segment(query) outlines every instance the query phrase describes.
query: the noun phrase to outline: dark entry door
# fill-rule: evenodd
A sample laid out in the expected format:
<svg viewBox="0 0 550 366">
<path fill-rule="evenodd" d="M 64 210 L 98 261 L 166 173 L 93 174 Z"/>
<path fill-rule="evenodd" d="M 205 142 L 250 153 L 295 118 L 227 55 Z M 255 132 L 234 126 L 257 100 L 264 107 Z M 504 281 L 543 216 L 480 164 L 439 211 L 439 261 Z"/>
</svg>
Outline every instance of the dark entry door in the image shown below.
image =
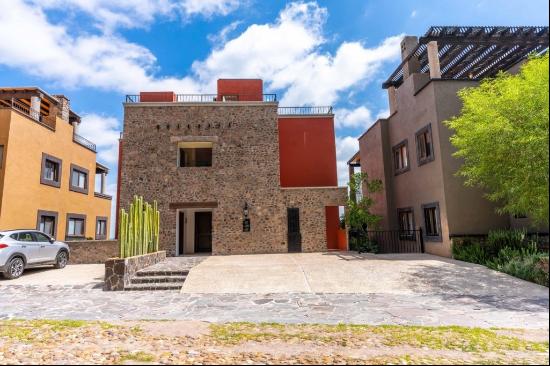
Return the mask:
<svg viewBox="0 0 550 366">
<path fill-rule="evenodd" d="M 212 212 L 195 212 L 195 253 L 207 253 L 212 252 Z"/>
<path fill-rule="evenodd" d="M 185 225 L 185 216 L 184 212 L 179 212 L 178 217 L 178 256 L 179 254 L 181 256 L 185 254 L 184 246 L 185 238 L 185 229 L 184 231 Z"/>
<path fill-rule="evenodd" d="M 287 208 L 288 232 L 288 252 L 301 252 L 301 238 L 300 227 L 299 208 Z"/>
</svg>

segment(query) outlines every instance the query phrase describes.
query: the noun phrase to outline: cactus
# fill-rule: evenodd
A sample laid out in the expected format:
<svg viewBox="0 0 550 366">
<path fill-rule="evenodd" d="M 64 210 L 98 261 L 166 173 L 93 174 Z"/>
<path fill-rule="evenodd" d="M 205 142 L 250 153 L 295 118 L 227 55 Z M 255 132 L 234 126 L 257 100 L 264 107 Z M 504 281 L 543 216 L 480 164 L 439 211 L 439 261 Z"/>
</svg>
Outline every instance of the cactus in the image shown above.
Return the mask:
<svg viewBox="0 0 550 366">
<path fill-rule="evenodd" d="M 131 204 L 127 213 L 124 209 L 120 209 L 119 218 L 120 257 L 123 258 L 155 252 L 159 250 L 159 239 L 160 213 L 158 209 L 158 205 L 155 200 L 152 205 L 144 201 L 143 197 L 135 196 Z"/>
</svg>

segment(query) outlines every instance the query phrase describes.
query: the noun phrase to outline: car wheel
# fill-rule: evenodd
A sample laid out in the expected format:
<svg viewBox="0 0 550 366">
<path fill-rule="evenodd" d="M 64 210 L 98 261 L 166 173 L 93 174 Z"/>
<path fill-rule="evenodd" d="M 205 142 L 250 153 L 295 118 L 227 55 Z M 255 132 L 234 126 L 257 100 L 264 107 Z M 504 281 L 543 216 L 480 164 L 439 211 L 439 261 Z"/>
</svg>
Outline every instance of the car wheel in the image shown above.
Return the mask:
<svg viewBox="0 0 550 366">
<path fill-rule="evenodd" d="M 56 262 L 54 266 L 55 268 L 60 269 L 64 268 L 67 264 L 68 260 L 68 256 L 66 251 L 61 251 L 57 254 L 56 261 Z"/>
<path fill-rule="evenodd" d="M 3 273 L 3 276 L 8 279 L 15 279 L 20 277 L 23 273 L 25 265 L 23 259 L 19 257 L 17 257 L 12 259 L 9 263 L 6 268 L 6 272 Z"/>
</svg>

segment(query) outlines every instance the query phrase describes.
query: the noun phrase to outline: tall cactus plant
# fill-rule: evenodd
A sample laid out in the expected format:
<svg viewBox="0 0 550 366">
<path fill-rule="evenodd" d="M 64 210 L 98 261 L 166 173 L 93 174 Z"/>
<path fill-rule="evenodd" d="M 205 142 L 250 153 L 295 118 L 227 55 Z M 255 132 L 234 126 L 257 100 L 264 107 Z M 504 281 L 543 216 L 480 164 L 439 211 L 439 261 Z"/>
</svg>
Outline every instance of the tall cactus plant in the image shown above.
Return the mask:
<svg viewBox="0 0 550 366">
<path fill-rule="evenodd" d="M 152 205 L 144 201 L 143 197 L 135 196 L 131 204 L 127 213 L 124 209 L 120 209 L 119 220 L 120 257 L 123 258 L 150 253 L 158 251 L 159 247 L 159 238 L 160 216 L 157 203 L 155 200 Z"/>
</svg>

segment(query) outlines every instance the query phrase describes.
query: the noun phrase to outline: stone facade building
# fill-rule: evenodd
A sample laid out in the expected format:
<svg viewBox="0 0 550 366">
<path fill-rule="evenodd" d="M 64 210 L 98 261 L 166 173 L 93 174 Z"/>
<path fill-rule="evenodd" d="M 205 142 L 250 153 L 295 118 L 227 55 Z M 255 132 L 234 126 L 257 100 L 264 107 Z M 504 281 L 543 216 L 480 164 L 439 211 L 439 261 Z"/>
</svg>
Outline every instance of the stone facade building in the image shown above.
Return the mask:
<svg viewBox="0 0 550 366">
<path fill-rule="evenodd" d="M 275 95 L 263 95 L 262 80 L 219 80 L 217 95 L 176 95 L 171 92 L 143 92 L 138 96 L 128 96 L 124 108 L 124 131 L 120 143 L 119 188 L 119 207 L 126 207 L 134 195 L 140 195 L 149 201 L 158 200 L 161 217 L 160 241 L 162 249 L 172 256 L 206 252 L 215 254 L 280 253 L 291 251 L 320 251 L 347 246 L 339 227 L 338 207 L 346 204 L 347 188 L 337 187 L 335 144 L 332 108 L 280 109 Z"/>
<path fill-rule="evenodd" d="M 388 118 L 380 119 L 359 138 L 360 151 L 349 160 L 351 174 L 357 166 L 371 178 L 381 179 L 385 190 L 376 194 L 373 212 L 382 216 L 381 229 L 406 231 L 422 227 L 426 252 L 444 256 L 451 256 L 451 238 L 466 235 L 485 235 L 492 229 L 528 226 L 528 219 L 511 217 L 497 214 L 495 204 L 484 198 L 484 193 L 480 188 L 465 187 L 463 179 L 455 175 L 462 162 L 453 156 L 454 148 L 449 141 L 452 133 L 443 122 L 460 113 L 462 104 L 457 94 L 463 88 L 477 86 L 483 78 L 490 77 L 503 70 L 513 73 L 517 72 L 521 64 L 531 52 L 541 52 L 548 48 L 548 27 L 431 27 L 424 37 L 405 37 L 401 45 L 402 63 L 383 85 L 388 90 L 390 113 Z M 547 232 L 548 228 L 537 229 Z"/>
</svg>

